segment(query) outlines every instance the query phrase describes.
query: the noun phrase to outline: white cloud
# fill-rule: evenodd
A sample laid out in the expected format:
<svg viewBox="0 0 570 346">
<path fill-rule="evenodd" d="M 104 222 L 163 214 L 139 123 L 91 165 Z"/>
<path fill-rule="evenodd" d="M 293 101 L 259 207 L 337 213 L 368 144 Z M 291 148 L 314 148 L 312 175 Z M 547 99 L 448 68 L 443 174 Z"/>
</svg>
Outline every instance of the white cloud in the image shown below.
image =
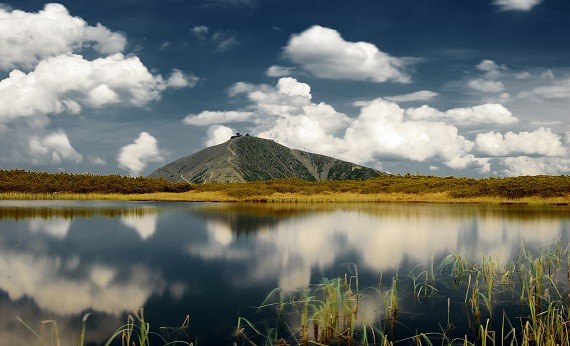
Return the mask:
<svg viewBox="0 0 570 346">
<path fill-rule="evenodd" d="M 405 71 L 407 63 L 406 59 L 393 57 L 386 53 L 381 51 L 373 44 L 366 42 L 353 42 L 345 41 L 338 32 L 332 29 L 316 25 L 298 34 L 292 36 L 284 50 L 284 54 L 295 63 L 300 64 L 302 68 L 319 78 L 336 79 L 345 79 L 378 82 L 384 82 L 390 80 L 395 82 L 406 83 L 410 82 L 410 78 Z"/>
<path fill-rule="evenodd" d="M 498 134 L 491 131 L 477 135 L 462 132 L 468 126 L 486 129 L 515 124 L 519 121 L 504 105 L 490 103 L 472 107 L 456 108 L 443 111 L 427 106 L 404 109 L 396 103 L 379 98 L 371 101 L 360 101 L 353 104 L 360 108 L 355 115 L 347 116 L 324 102 L 315 102 L 309 85 L 290 77 L 283 77 L 273 85 L 238 82 L 229 89 L 229 98 L 245 98 L 246 106 L 230 111 L 206 111 L 186 116 L 185 123 L 191 125 L 211 126 L 207 131 L 206 146 L 226 142 L 235 131 L 223 124 L 244 122 L 252 135 L 273 140 L 289 147 L 327 155 L 365 165 L 377 166 L 387 161 L 402 160 L 426 163 L 426 167 L 444 165 L 452 169 L 478 171 L 482 173 L 490 172 L 492 167 L 498 172 L 501 167 L 495 167 L 501 160 L 491 157 L 520 155 L 543 156 L 562 156 L 568 154 L 560 136 L 552 133 L 550 129 L 540 129 L 530 132 Z M 492 149 L 493 142 L 500 149 Z"/>
<path fill-rule="evenodd" d="M 127 170 L 134 176 L 140 175 L 141 173 L 149 162 L 159 162 L 164 161 L 156 139 L 146 132 L 141 132 L 138 138 L 132 143 L 125 146 L 120 149 L 117 159 L 120 168 Z"/>
<path fill-rule="evenodd" d="M 190 28 L 190 32 L 194 34 L 197 37 L 201 39 L 205 39 L 209 31 L 209 28 L 206 26 L 200 25 L 202 26 L 196 26 L 191 29 Z"/>
<path fill-rule="evenodd" d="M 514 76 L 515 79 L 518 80 L 524 79 L 528 79 L 532 77 L 530 73 L 526 71 L 521 71 L 523 72 L 516 73 Z"/>
<path fill-rule="evenodd" d="M 542 98 L 551 99 L 565 99 L 570 98 L 570 78 L 566 78 L 553 81 L 552 84 L 543 86 L 535 87 L 529 91 L 520 93 L 519 96 L 523 98 L 529 96 L 537 96 Z"/>
<path fill-rule="evenodd" d="M 236 119 L 240 112 L 247 112 L 247 121 L 253 124 L 252 133 L 260 137 L 272 139 L 287 146 L 332 156 L 358 163 L 376 162 L 381 159 L 400 158 L 415 161 L 424 161 L 430 159 L 438 159 L 447 165 L 454 168 L 477 167 L 485 171 L 488 166 L 487 160 L 476 158 L 468 153 L 475 144 L 459 135 L 456 127 L 437 121 L 418 121 L 404 118 L 405 111 L 396 104 L 380 99 L 359 103 L 361 107 L 360 113 L 354 119 L 338 112 L 327 103 L 313 103 L 310 86 L 288 77 L 280 79 L 275 86 L 236 83 L 230 90 L 230 95 L 234 97 L 245 95 L 251 104 L 244 110 L 232 112 L 206 112 L 187 118 L 187 122 L 200 123 L 209 114 L 209 121 L 204 123 L 211 124 L 216 119 Z M 211 134 L 209 143 L 220 143 L 227 140 L 232 131 L 225 127 L 214 127 L 209 130 Z"/>
<path fill-rule="evenodd" d="M 362 108 L 358 116 L 346 131 L 343 141 L 344 146 L 348 148 L 344 156 L 362 163 L 377 158 L 397 157 L 415 161 L 424 161 L 430 158 L 438 158 L 449 165 L 455 157 L 464 157 L 471 149 L 474 144 L 459 134 L 456 127 L 439 122 L 414 121 L 404 120 L 404 110 L 396 104 L 380 99 L 376 99 L 366 106 Z"/>
<path fill-rule="evenodd" d="M 10 121 L 20 117 L 26 117 L 66 112 L 77 113 L 84 107 L 95 108 L 115 104 L 142 107 L 151 101 L 159 99 L 162 91 L 169 87 L 181 87 L 183 77 L 182 73 L 175 70 L 172 78 L 165 82 L 160 75 L 153 75 L 141 62 L 136 56 L 126 57 L 121 54 L 116 54 L 111 56 L 90 61 L 86 60 L 81 56 L 73 54 L 67 54 L 48 58 L 40 62 L 35 69 L 27 74 L 18 70 L 12 71 L 7 78 L 0 81 L 0 123 Z"/>
<path fill-rule="evenodd" d="M 556 78 L 552 70 L 548 70 L 544 72 L 543 72 L 540 77 L 545 80 L 554 80 Z"/>
<path fill-rule="evenodd" d="M 479 70 L 485 72 L 485 77 L 489 79 L 493 79 L 498 78 L 502 76 L 503 72 L 507 70 L 506 66 L 502 65 L 501 66 L 497 65 L 494 61 L 486 59 L 482 61 L 475 67 Z"/>
<path fill-rule="evenodd" d="M 186 74 L 181 71 L 175 68 L 166 82 L 166 87 L 177 88 L 194 87 L 199 80 L 199 78 L 195 76 Z"/>
<path fill-rule="evenodd" d="M 305 97 L 309 100 L 312 98 L 310 86 L 308 84 L 299 82 L 295 79 L 290 77 L 286 77 L 284 78 L 280 78 L 277 84 L 278 91 L 282 94 L 293 96 L 301 96 Z"/>
<path fill-rule="evenodd" d="M 30 13 L 18 10 L 12 11 L 0 8 L 0 60 L 0 68 L 5 70 L 17 67 L 31 68 L 39 61 L 48 57 L 72 52 L 92 43 L 96 51 L 102 54 L 111 54 L 121 52 L 125 48 L 126 40 L 122 34 L 115 33 L 100 24 L 91 27 L 82 19 L 78 17 L 72 17 L 64 6 L 60 4 L 46 4 L 43 10 L 36 13 Z"/>
<path fill-rule="evenodd" d="M 438 96 L 438 93 L 427 90 L 422 90 L 420 91 L 402 95 L 398 95 L 394 96 L 384 97 L 385 100 L 395 102 L 400 102 L 423 101 L 427 101 L 432 99 Z"/>
<path fill-rule="evenodd" d="M 291 75 L 294 68 L 290 67 L 286 67 L 274 65 L 268 68 L 266 72 L 266 75 L 270 77 L 284 77 L 289 76 Z"/>
<path fill-rule="evenodd" d="M 239 122 L 247 121 L 251 118 L 252 114 L 251 112 L 231 111 L 222 112 L 220 111 L 204 111 L 198 114 L 191 114 L 187 115 L 183 121 L 185 124 L 190 125 L 205 126 L 222 123 Z"/>
<path fill-rule="evenodd" d="M 207 133 L 206 146 L 211 146 L 220 144 L 225 142 L 229 140 L 232 135 L 234 134 L 234 130 L 228 127 L 221 125 L 213 125 L 208 128 Z"/>
<path fill-rule="evenodd" d="M 522 11 L 530 11 L 534 7 L 542 2 L 542 0 L 494 0 L 494 4 L 498 6 L 503 10 Z"/>
<path fill-rule="evenodd" d="M 509 125 L 517 122 L 518 120 L 508 109 L 501 105 L 492 103 L 480 105 L 473 107 L 451 109 L 443 112 L 431 107 L 424 105 L 418 108 L 408 108 L 405 115 L 410 119 L 414 120 L 437 121 L 443 121 L 461 126 L 462 125 Z"/>
<path fill-rule="evenodd" d="M 492 132 L 482 133 L 478 134 L 476 138 L 477 149 L 486 154 L 492 156 L 536 155 L 543 156 L 559 156 L 564 155 L 568 152 L 563 145 L 560 137 L 556 134 L 552 133 L 550 129 L 541 128 L 532 132 L 521 132 L 517 134 L 512 132 L 508 132 L 504 135 L 500 133 L 491 131 Z"/>
<path fill-rule="evenodd" d="M 506 167 L 503 171 L 504 174 L 511 176 L 534 175 L 551 175 L 570 174 L 570 158 L 539 157 L 518 156 L 520 157 L 508 157 L 502 160 L 502 162 Z"/>
<path fill-rule="evenodd" d="M 504 84 L 500 81 L 490 80 L 479 78 L 468 81 L 468 86 L 473 89 L 479 91 L 486 93 L 498 93 L 504 91 Z"/>
<path fill-rule="evenodd" d="M 90 160 L 92 164 L 97 165 L 106 166 L 107 164 L 107 162 L 103 159 L 100 157 L 94 157 Z"/>
<path fill-rule="evenodd" d="M 77 163 L 82 161 L 83 157 L 73 148 L 66 134 L 61 130 L 42 137 L 34 136 L 29 139 L 28 146 L 33 163 L 52 163 L 59 164 L 64 160 L 73 161 Z"/>
</svg>

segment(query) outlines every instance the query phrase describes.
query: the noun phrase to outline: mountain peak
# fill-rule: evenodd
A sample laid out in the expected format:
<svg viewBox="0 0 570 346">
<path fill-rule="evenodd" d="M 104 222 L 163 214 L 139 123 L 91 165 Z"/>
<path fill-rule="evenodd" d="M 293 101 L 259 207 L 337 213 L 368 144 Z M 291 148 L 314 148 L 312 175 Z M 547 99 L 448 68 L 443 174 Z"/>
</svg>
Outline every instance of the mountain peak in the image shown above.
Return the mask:
<svg viewBox="0 0 570 346">
<path fill-rule="evenodd" d="M 376 170 L 326 156 L 289 148 L 270 140 L 248 135 L 242 136 L 238 134 L 222 144 L 209 147 L 189 156 L 174 161 L 152 172 L 148 177 L 161 178 L 172 181 L 185 181 L 189 183 L 228 182 L 242 182 L 293 177 L 306 180 L 332 180 L 365 179 L 377 176 L 383 173 Z"/>
</svg>

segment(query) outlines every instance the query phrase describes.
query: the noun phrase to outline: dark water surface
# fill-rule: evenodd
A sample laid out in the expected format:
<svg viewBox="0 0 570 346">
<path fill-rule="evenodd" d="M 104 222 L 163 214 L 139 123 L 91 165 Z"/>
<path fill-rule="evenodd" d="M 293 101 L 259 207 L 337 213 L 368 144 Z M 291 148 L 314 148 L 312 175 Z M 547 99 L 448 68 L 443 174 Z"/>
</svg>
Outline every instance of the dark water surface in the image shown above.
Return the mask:
<svg viewBox="0 0 570 346">
<path fill-rule="evenodd" d="M 263 321 L 267 316 L 255 311 L 270 291 L 278 287 L 289 292 L 319 281 L 323 278 L 354 273 L 357 267 L 360 287 L 378 287 L 382 276 L 382 284 L 388 286 L 394 275 L 408 275 L 456 251 L 473 258 L 494 254 L 503 264 L 518 256 L 522 245 L 529 249 L 539 249 L 556 241 L 567 247 L 570 233 L 570 208 L 566 206 L 506 206 L 406 204 L 328 205 L 294 206 L 289 205 L 117 202 L 87 201 L 0 201 L 0 345 L 24 345 L 37 344 L 32 333 L 16 320 L 17 315 L 45 337 L 50 332 L 50 324 L 41 324 L 42 320 L 56 320 L 62 345 L 78 344 L 82 315 L 92 312 L 87 324 L 87 341 L 100 345 L 126 321 L 126 315 L 142 307 L 152 329 L 158 331 L 160 326 L 177 326 L 190 315 L 189 339 L 200 345 L 222 345 L 231 343 L 231 334 L 239 315 L 254 321 Z M 401 337 L 424 327 L 435 331 L 446 323 L 448 312 L 446 292 L 440 291 L 438 299 L 427 300 L 428 310 L 414 299 L 400 298 Z M 450 307 L 456 324 L 463 323 L 459 304 Z M 379 314 L 375 306 L 363 314 L 371 322 Z M 402 294 L 410 294 L 410 287 L 400 287 Z"/>
</svg>

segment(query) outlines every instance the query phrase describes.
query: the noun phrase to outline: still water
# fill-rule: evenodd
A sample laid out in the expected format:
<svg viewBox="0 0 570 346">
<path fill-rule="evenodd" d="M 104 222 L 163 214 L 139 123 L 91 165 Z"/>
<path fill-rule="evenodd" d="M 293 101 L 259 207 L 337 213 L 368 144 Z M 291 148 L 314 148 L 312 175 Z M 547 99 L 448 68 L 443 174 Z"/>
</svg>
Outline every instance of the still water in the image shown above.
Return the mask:
<svg viewBox="0 0 570 346">
<path fill-rule="evenodd" d="M 231 344 L 232 332 L 240 315 L 251 321 L 262 321 L 266 317 L 255 310 L 275 287 L 289 292 L 319 281 L 323 278 L 358 273 L 360 287 L 378 287 L 383 279 L 387 286 L 395 273 L 411 273 L 416 266 L 439 262 L 445 256 L 456 251 L 475 258 L 484 254 L 497 255 L 502 264 L 519 255 L 521 247 L 538 250 L 556 241 L 567 247 L 570 230 L 570 208 L 566 206 L 512 206 L 405 204 L 331 205 L 298 206 L 290 205 L 118 202 L 85 201 L 0 201 L 0 345 L 24 345 L 37 344 L 35 336 L 18 321 L 17 316 L 42 335 L 49 335 L 50 325 L 39 321 L 56 320 L 62 345 L 78 344 L 83 314 L 90 312 L 87 327 L 87 343 L 101 344 L 126 321 L 126 315 L 143 307 L 146 319 L 157 332 L 160 326 L 179 326 L 189 314 L 188 340 L 201 345 Z M 415 301 L 402 299 L 399 308 L 409 330 L 417 330 L 421 313 L 405 314 L 416 310 Z M 441 319 L 445 320 L 449 310 L 443 303 L 445 311 Z M 400 291 L 405 293 L 410 288 L 401 287 Z"/>
</svg>

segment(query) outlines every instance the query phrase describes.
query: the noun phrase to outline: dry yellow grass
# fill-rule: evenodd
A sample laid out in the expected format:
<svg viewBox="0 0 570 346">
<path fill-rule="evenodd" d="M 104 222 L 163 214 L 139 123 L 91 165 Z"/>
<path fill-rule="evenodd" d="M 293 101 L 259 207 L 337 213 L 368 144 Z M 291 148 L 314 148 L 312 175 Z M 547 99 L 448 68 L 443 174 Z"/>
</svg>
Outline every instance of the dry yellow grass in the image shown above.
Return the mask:
<svg viewBox="0 0 570 346">
<path fill-rule="evenodd" d="M 561 205 L 570 204 L 570 195 L 563 197 L 530 197 L 515 199 L 488 196 L 464 198 L 451 198 L 447 192 L 418 194 L 396 193 L 362 194 L 351 192 L 323 193 L 313 194 L 289 193 L 275 193 L 268 195 L 258 195 L 239 198 L 229 196 L 221 191 L 188 191 L 190 192 L 174 193 L 118 194 L 83 194 L 65 193 L 43 194 L 19 193 L 0 193 L 0 199 L 41 200 L 59 199 L 64 200 L 117 200 L 140 201 L 170 201 L 193 202 L 252 202 L 275 203 L 395 203 L 471 203 L 494 204 L 542 204 Z"/>
</svg>

